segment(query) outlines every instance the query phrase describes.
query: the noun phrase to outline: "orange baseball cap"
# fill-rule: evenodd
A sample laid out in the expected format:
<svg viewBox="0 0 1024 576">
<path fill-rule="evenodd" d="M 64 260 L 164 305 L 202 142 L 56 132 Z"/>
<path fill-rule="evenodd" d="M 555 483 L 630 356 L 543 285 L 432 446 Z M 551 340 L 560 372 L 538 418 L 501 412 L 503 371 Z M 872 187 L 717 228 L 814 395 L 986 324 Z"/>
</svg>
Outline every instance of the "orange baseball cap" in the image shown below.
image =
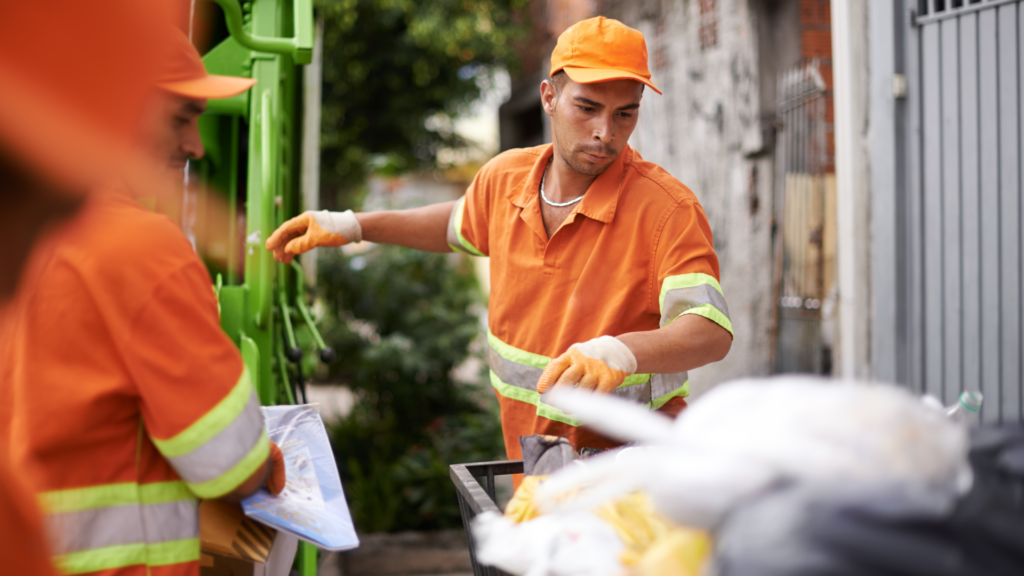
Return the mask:
<svg viewBox="0 0 1024 576">
<path fill-rule="evenodd" d="M 169 92 L 190 98 L 203 99 L 220 99 L 235 96 L 248 90 L 256 83 L 256 79 L 208 74 L 198 52 L 186 35 L 177 28 L 173 34 L 171 52 L 170 56 L 165 60 L 157 82 L 158 87 Z"/>
<path fill-rule="evenodd" d="M 562 70 L 576 83 L 586 84 L 621 79 L 632 79 L 641 82 L 660 94 L 661 90 L 653 83 L 648 66 L 648 54 L 643 34 L 613 19 L 598 16 L 576 23 L 560 35 L 551 57 L 551 76 Z"/>
</svg>

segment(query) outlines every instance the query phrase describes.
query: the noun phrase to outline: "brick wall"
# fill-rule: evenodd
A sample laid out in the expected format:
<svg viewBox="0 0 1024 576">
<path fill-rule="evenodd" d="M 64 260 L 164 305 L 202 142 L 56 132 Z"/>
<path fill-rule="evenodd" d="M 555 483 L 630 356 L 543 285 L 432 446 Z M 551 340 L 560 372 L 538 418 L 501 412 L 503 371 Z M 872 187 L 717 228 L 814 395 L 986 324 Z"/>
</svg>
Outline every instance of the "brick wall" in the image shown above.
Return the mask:
<svg viewBox="0 0 1024 576">
<path fill-rule="evenodd" d="M 828 156 L 827 171 L 834 172 L 834 109 L 832 89 L 832 49 L 830 0 L 800 0 L 801 48 L 801 55 L 806 60 L 817 60 L 827 89 L 826 102 L 827 142 L 826 147 Z"/>
</svg>

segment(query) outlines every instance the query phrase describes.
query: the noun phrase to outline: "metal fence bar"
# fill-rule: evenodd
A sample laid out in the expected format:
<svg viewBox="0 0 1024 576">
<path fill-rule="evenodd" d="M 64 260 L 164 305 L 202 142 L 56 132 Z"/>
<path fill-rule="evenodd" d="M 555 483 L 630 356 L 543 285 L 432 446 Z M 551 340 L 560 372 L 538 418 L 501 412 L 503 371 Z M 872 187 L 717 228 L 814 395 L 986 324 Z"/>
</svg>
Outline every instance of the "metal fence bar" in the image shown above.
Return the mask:
<svg viewBox="0 0 1024 576">
<path fill-rule="evenodd" d="M 924 14 L 915 14 L 911 21 L 914 26 L 922 26 L 966 15 L 980 11 L 1008 4 L 1019 3 L 1021 0 L 989 0 L 974 4 L 970 4 L 957 8 L 947 8 L 940 12 Z"/>
<path fill-rule="evenodd" d="M 983 308 L 982 301 L 980 196 L 979 89 L 978 66 L 978 28 L 977 13 L 971 13 L 958 20 L 961 69 L 959 77 L 960 116 L 961 209 L 962 292 L 962 370 L 963 386 L 977 389 L 982 381 L 981 330 Z"/>
<path fill-rule="evenodd" d="M 1000 246 L 1000 354 L 1001 364 L 1000 379 L 1000 422 L 1020 420 L 1021 359 L 1018 353 L 1021 342 L 1021 276 L 1020 219 L 1019 152 L 1018 48 L 1017 33 L 1019 4 L 1004 4 L 994 10 L 997 24 L 997 50 L 998 118 Z"/>
</svg>

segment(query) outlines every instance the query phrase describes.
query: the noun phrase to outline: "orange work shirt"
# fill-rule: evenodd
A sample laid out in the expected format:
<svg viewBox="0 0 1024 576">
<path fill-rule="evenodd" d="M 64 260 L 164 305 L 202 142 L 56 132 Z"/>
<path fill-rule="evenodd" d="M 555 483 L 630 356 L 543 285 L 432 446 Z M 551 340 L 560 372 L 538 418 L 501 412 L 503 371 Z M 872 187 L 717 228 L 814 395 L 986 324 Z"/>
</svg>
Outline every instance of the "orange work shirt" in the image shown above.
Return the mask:
<svg viewBox="0 0 1024 576">
<path fill-rule="evenodd" d="M 0 453 L 8 450 L 11 466 L 38 495 L 56 564 L 64 573 L 144 576 L 198 575 L 200 558 L 197 497 L 215 498 L 234 490 L 264 463 L 270 452 L 259 404 L 238 350 L 221 329 L 209 274 L 180 230 L 170 219 L 144 210 L 130 198 L 109 192 L 91 196 L 79 216 L 36 249 L 17 298 L 5 313 L 0 362 L 7 376 L 0 386 Z"/>
<path fill-rule="evenodd" d="M 5 574 L 40 576 L 51 576 L 57 574 L 51 563 L 48 548 L 46 544 L 42 518 L 31 495 L 11 472 L 7 465 L 6 460 L 0 457 L 0 557 Z"/>
<path fill-rule="evenodd" d="M 540 210 L 539 185 L 554 148 L 550 145 L 504 152 L 485 165 L 452 211 L 447 239 L 453 249 L 473 255 L 490 257 L 491 291 L 489 301 L 488 331 L 490 378 L 500 403 L 503 432 L 509 458 L 521 458 L 520 435 L 547 434 L 566 437 L 577 447 L 605 448 L 614 444 L 584 428 L 572 417 L 550 405 L 536 391 L 537 381 L 547 364 L 574 344 L 602 336 L 658 329 L 684 314 L 698 314 L 733 332 L 719 282 L 719 266 L 708 221 L 694 193 L 659 166 L 645 161 L 628 144 L 612 165 L 593 182 L 583 198 L 549 240 Z M 677 413 L 689 391 L 686 373 L 672 374 L 638 374 L 629 376 L 614 394 L 654 408 Z"/>
</svg>

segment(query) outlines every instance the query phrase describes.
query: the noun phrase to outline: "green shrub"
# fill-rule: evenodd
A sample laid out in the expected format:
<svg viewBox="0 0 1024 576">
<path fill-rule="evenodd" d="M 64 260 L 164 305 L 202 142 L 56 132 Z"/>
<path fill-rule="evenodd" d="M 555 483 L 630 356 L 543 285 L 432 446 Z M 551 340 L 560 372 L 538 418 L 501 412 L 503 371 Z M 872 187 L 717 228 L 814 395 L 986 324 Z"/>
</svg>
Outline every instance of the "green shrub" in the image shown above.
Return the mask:
<svg viewBox="0 0 1024 576">
<path fill-rule="evenodd" d="M 364 532 L 441 529 L 461 526 L 461 518 L 448 470 L 449 464 L 494 459 L 504 453 L 496 402 L 482 370 L 476 383 L 455 382 L 451 372 L 468 358 L 471 345 L 482 333 L 479 313 L 483 308 L 480 290 L 469 261 L 459 256 L 432 254 L 394 247 L 376 246 L 361 255 L 345 256 L 339 251 L 320 257 L 318 291 L 325 306 L 324 337 L 339 356 L 330 369 L 330 380 L 351 387 L 357 399 L 352 412 L 344 421 L 331 427 L 332 442 L 357 528 Z"/>
</svg>

